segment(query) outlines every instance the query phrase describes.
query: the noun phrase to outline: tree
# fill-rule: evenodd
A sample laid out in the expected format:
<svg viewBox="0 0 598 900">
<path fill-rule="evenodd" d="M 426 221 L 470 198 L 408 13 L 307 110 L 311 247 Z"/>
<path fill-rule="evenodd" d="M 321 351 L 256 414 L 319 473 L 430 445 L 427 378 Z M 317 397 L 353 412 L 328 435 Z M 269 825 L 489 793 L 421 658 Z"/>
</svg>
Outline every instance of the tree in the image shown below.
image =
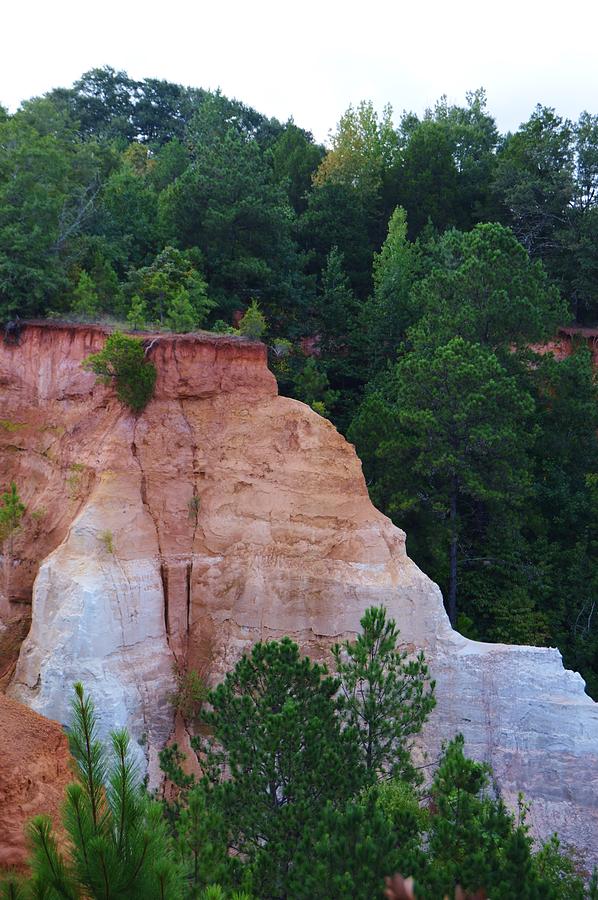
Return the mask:
<svg viewBox="0 0 598 900">
<path fill-rule="evenodd" d="M 571 123 L 555 114 L 556 110 L 538 105 L 529 120 L 514 134 L 508 136 L 498 157 L 495 179 L 495 189 L 506 208 L 515 234 L 524 247 L 533 257 L 547 259 L 553 254 L 557 246 L 555 231 L 567 222 L 568 209 L 574 195 L 574 181 L 573 132 Z"/>
<path fill-rule="evenodd" d="M 302 369 L 295 377 L 295 391 L 298 398 L 309 405 L 321 415 L 328 416 L 330 409 L 338 398 L 339 392 L 331 390 L 326 373 L 320 370 L 314 357 L 308 357 Z"/>
<path fill-rule="evenodd" d="M 435 264 L 431 273 L 418 284 L 414 297 L 423 314 L 422 328 L 427 332 L 426 342 L 438 345 L 456 335 L 502 353 L 503 362 L 511 358 L 513 349 L 551 338 L 557 327 L 567 320 L 566 308 L 540 263 L 531 262 L 526 252 L 510 230 L 498 224 L 480 224 L 467 234 L 453 230 L 442 236 L 436 252 L 441 264 Z"/>
<path fill-rule="evenodd" d="M 69 250 L 91 216 L 96 202 L 100 164 L 92 148 L 76 143 L 63 117 L 52 115 L 52 127 L 43 127 L 24 111 L 0 123 L 0 319 L 5 319 L 17 313 L 22 317 L 39 315 L 59 302 L 67 287 L 67 277 L 62 256 Z"/>
<path fill-rule="evenodd" d="M 335 247 L 343 256 L 352 287 L 358 297 L 365 298 L 371 287 L 371 264 L 374 247 L 370 240 L 368 232 L 368 214 L 360 198 L 349 184 L 330 179 L 312 190 L 308 197 L 307 207 L 298 222 L 299 241 L 306 255 L 306 269 L 310 275 L 318 276 L 325 268 L 328 255 Z"/>
<path fill-rule="evenodd" d="M 467 231 L 479 221 L 495 221 L 498 217 L 497 204 L 492 195 L 492 184 L 496 161 L 496 149 L 499 137 L 494 118 L 488 113 L 485 90 L 480 89 L 466 93 L 466 106 L 449 105 L 446 96 L 442 96 L 432 109 L 426 109 L 423 123 L 411 114 L 405 115 L 401 123 L 400 131 L 404 141 L 406 157 L 414 156 L 414 148 L 409 146 L 412 139 L 419 145 L 420 155 L 428 157 L 427 165 L 438 165 L 440 160 L 433 161 L 429 159 L 433 141 L 423 141 L 419 129 L 422 124 L 432 124 L 436 126 L 435 133 L 440 143 L 440 132 L 444 133 L 444 146 L 448 147 L 456 170 L 456 184 L 445 159 L 446 172 L 455 189 L 452 193 L 452 207 L 447 210 L 453 223 Z M 442 181 L 436 181 L 432 188 L 435 195 L 443 192 Z M 426 165 L 425 159 L 420 159 L 421 176 Z"/>
<path fill-rule="evenodd" d="M 127 316 L 127 322 L 133 331 L 141 330 L 145 328 L 147 323 L 148 315 L 147 307 L 145 303 L 139 295 L 135 294 L 132 298 L 130 307 Z"/>
<path fill-rule="evenodd" d="M 204 714 L 205 721 L 211 726 L 214 740 L 208 755 L 210 779 L 218 803 L 231 830 L 232 846 L 251 862 L 255 893 L 262 898 L 288 897 L 286 880 L 302 839 L 316 823 L 326 802 L 341 802 L 354 795 L 365 779 L 354 731 L 340 726 L 335 697 L 339 684 L 322 666 L 300 657 L 298 647 L 287 637 L 278 642 L 257 643 L 208 697 L 213 710 Z"/>
<path fill-rule="evenodd" d="M 342 360 L 349 348 L 351 337 L 359 307 L 352 290 L 344 266 L 344 257 L 337 247 L 333 247 L 327 256 L 321 278 L 321 288 L 313 305 L 314 315 L 313 329 L 319 338 L 319 347 L 323 354 L 342 365 Z"/>
<path fill-rule="evenodd" d="M 312 135 L 296 126 L 292 120 L 286 123 L 282 133 L 272 148 L 272 160 L 274 175 L 278 182 L 285 184 L 291 204 L 297 213 L 303 212 L 306 207 L 308 194 L 312 183 L 312 177 L 322 159 L 324 152 L 323 147 L 314 144 Z"/>
<path fill-rule="evenodd" d="M 130 289 L 146 303 L 151 318 L 163 322 L 173 302 L 183 289 L 186 293 L 186 298 L 194 316 L 193 328 L 203 323 L 216 304 L 208 297 L 206 282 L 200 270 L 200 254 L 196 251 L 182 251 L 167 245 L 156 256 L 150 265 L 130 273 L 129 278 Z M 177 302 L 179 306 L 185 301 L 185 294 Z"/>
<path fill-rule="evenodd" d="M 205 262 L 205 272 L 211 295 L 227 314 L 245 307 L 250 298 L 257 297 L 270 318 L 284 314 L 289 317 L 301 299 L 300 260 L 292 235 L 293 214 L 282 186 L 275 182 L 270 164 L 256 140 L 250 139 L 222 117 L 217 105 L 209 104 L 193 125 L 190 136 L 193 148 L 191 166 L 160 194 L 160 219 L 166 240 L 183 248 L 199 247 Z"/>
<path fill-rule="evenodd" d="M 379 252 L 374 255 L 373 267 L 374 295 L 366 310 L 370 348 L 373 368 L 379 368 L 386 360 L 395 358 L 399 344 L 404 338 L 408 327 L 412 325 L 416 317 L 411 298 L 411 291 L 416 275 L 415 247 L 407 239 L 407 218 L 405 210 L 401 207 L 396 207 L 388 223 L 388 234 Z"/>
<path fill-rule="evenodd" d="M 342 702 L 342 715 L 346 723 L 357 731 L 366 769 L 380 778 L 400 777 L 409 779 L 416 775 L 410 759 L 409 744 L 410 738 L 421 731 L 422 726 L 436 703 L 434 695 L 435 681 L 430 681 L 428 668 L 421 652 L 410 660 L 408 653 L 397 649 L 399 632 L 393 619 L 387 619 L 385 607 L 370 607 L 360 621 L 362 630 L 355 641 L 348 641 L 333 648 L 337 672 L 341 680 Z"/>
<path fill-rule="evenodd" d="M 253 299 L 249 307 L 243 316 L 239 324 L 239 332 L 245 337 L 251 340 L 259 340 L 263 337 L 267 330 L 267 325 L 265 317 L 261 311 L 257 300 Z"/>
<path fill-rule="evenodd" d="M 448 611 L 452 624 L 456 622 L 457 608 L 460 513 L 463 502 L 480 502 L 508 507 L 521 501 L 529 486 L 530 473 L 527 452 L 534 436 L 531 417 L 535 407 L 532 398 L 506 370 L 493 353 L 486 348 L 458 337 L 441 346 L 430 346 L 424 341 L 402 356 L 386 386 L 388 413 L 379 421 L 375 394 L 366 397 L 361 415 L 360 431 L 379 433 L 380 439 L 376 453 L 384 464 L 382 490 L 387 498 L 388 509 L 401 517 L 417 508 L 428 509 L 446 529 L 443 535 L 437 534 L 435 539 L 448 545 Z"/>
<path fill-rule="evenodd" d="M 549 354 L 536 360 L 530 374 L 537 407 L 537 437 L 532 447 L 533 491 L 528 501 L 523 533 L 528 543 L 527 555 L 538 573 L 532 582 L 530 592 L 546 617 L 549 640 L 558 644 L 567 666 L 580 671 L 587 682 L 589 693 L 596 697 L 598 690 L 598 669 L 597 665 L 598 629 L 596 560 L 598 552 L 598 509 L 593 485 L 598 467 L 598 386 L 591 354 L 584 341 L 570 356 L 558 360 Z"/>
<path fill-rule="evenodd" d="M 108 243 L 121 264 L 123 271 L 133 266 L 137 267 L 147 265 L 160 245 L 157 224 L 158 195 L 147 172 L 137 170 L 132 163 L 132 158 L 123 153 L 119 160 L 119 165 L 104 182 L 99 198 L 95 229 Z"/>
<path fill-rule="evenodd" d="M 0 514 L 0 544 L 3 553 L 4 585 L 4 612 L 8 613 L 10 605 L 10 576 L 14 552 L 14 538 L 20 529 L 22 519 L 26 509 L 20 498 L 16 484 L 13 480 L 8 491 L 4 492 L 1 497 Z"/>
<path fill-rule="evenodd" d="M 197 328 L 197 315 L 191 303 L 189 292 L 184 288 L 180 288 L 169 301 L 167 309 L 166 322 L 167 326 L 174 332 L 184 333 L 192 331 Z"/>
<path fill-rule="evenodd" d="M 68 786 L 62 825 L 67 837 L 67 854 L 60 849 L 50 818 L 37 815 L 27 827 L 33 853 L 31 860 L 32 875 L 27 885 L 27 895 L 33 897 L 60 897 L 72 900 L 118 898 L 130 900 L 161 900 L 182 898 L 181 879 L 174 862 L 159 803 L 151 801 L 142 790 L 140 777 L 129 753 L 129 738 L 125 730 L 112 732 L 112 760 L 98 739 L 94 708 L 91 699 L 85 695 L 81 684 L 76 684 L 72 708 L 73 721 L 69 736 L 69 743 L 75 766 L 76 781 Z"/>
<path fill-rule="evenodd" d="M 416 896 L 439 897 L 448 894 L 459 883 L 467 892 L 484 888 L 491 897 L 500 900 L 516 897 L 526 900 L 553 900 L 569 898 L 580 900 L 584 896 L 581 879 L 569 877 L 563 882 L 561 876 L 567 869 L 566 861 L 559 867 L 553 861 L 551 874 L 542 856 L 542 849 L 535 857 L 532 851 L 532 839 L 525 824 L 525 807 L 520 799 L 519 822 L 515 820 L 502 801 L 493 797 L 488 790 L 491 771 L 487 764 L 476 762 L 465 757 L 463 735 L 458 735 L 446 748 L 434 778 L 431 790 L 433 809 L 426 838 L 427 853 L 422 869 L 415 873 Z"/>
<path fill-rule="evenodd" d="M 441 232 L 451 225 L 460 225 L 458 174 L 448 134 L 443 126 L 436 122 L 424 121 L 415 129 L 402 155 L 399 186 L 400 203 L 406 209 L 409 226 L 409 237 L 414 240 L 429 221 Z"/>
<path fill-rule="evenodd" d="M 328 900 L 332 897 L 339 900 L 369 900 L 382 896 L 383 878 L 385 874 L 396 870 L 399 856 L 392 827 L 387 817 L 377 804 L 375 792 L 369 792 L 365 799 L 356 800 L 337 807 L 330 803 L 323 807 L 322 812 L 310 831 L 304 834 L 296 864 L 290 872 L 287 889 L 287 896 L 301 900 Z"/>
<path fill-rule="evenodd" d="M 98 295 L 93 280 L 87 272 L 83 270 L 80 275 L 77 285 L 73 293 L 73 299 L 71 305 L 71 309 L 76 314 L 88 318 L 92 318 L 97 316 L 99 310 L 98 305 Z"/>
<path fill-rule="evenodd" d="M 396 164 L 399 150 L 398 138 L 392 122 L 392 106 L 386 105 L 379 119 L 371 101 L 361 101 L 357 107 L 350 106 L 340 119 L 336 131 L 331 137 L 331 149 L 322 162 L 313 181 L 319 186 L 330 180 L 351 185 L 361 193 L 366 203 L 374 203 L 381 198 L 386 172 Z"/>
<path fill-rule="evenodd" d="M 83 367 L 95 373 L 99 380 L 106 385 L 115 384 L 118 399 L 137 413 L 143 410 L 152 396 L 156 379 L 156 370 L 154 365 L 145 359 L 143 346 L 140 340 L 115 332 L 109 336 L 103 349 L 97 353 L 91 355 L 84 360 Z"/>
</svg>

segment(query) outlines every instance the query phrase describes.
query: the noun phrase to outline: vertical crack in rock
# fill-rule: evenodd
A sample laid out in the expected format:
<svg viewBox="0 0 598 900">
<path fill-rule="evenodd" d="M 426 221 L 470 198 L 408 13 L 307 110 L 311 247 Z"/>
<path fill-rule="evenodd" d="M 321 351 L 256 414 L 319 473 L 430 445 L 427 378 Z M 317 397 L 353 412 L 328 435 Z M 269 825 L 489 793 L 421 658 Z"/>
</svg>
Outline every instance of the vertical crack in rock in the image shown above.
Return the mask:
<svg viewBox="0 0 598 900">
<path fill-rule="evenodd" d="M 136 437 L 137 421 L 134 427 L 133 439 L 131 445 L 131 450 L 133 458 L 139 467 L 140 475 L 140 494 L 142 503 L 147 512 L 154 524 L 158 548 L 159 568 L 163 591 L 164 617 L 167 641 L 170 647 L 170 640 L 168 606 L 168 579 L 167 568 L 162 549 L 161 538 L 159 524 L 148 501 L 146 475 L 140 458 L 138 452 L 136 441 Z"/>
<path fill-rule="evenodd" d="M 192 574 L 193 563 L 191 560 L 186 567 L 186 632 L 188 638 L 190 631 L 190 622 L 191 600 Z"/>
<path fill-rule="evenodd" d="M 167 639 L 170 638 L 169 605 L 168 574 L 168 567 L 161 561 L 160 568 L 160 577 L 162 585 L 164 604 L 164 620 Z"/>
</svg>

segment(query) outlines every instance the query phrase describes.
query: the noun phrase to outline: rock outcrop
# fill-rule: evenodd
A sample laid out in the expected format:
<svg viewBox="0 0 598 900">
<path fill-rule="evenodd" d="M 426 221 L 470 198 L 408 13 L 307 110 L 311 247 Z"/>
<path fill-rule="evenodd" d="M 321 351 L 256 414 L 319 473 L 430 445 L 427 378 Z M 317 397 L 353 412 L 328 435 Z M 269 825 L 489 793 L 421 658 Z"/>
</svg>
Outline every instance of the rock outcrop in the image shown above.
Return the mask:
<svg viewBox="0 0 598 900">
<path fill-rule="evenodd" d="M 60 821 L 60 809 L 63 803 L 66 785 L 73 780 L 66 737 L 60 725 L 37 714 L 0 693 L 0 867 L 23 867 L 28 856 L 23 824 L 37 814 L 49 815 L 57 826 Z"/>
<path fill-rule="evenodd" d="M 152 336 L 146 351 L 159 370 L 155 396 L 141 416 L 133 417 L 79 363 L 105 340 L 99 327 L 26 325 L 18 346 L 0 346 L 0 459 L 3 482 L 14 478 L 28 507 L 25 528 L 16 541 L 9 586 L 12 616 L 32 599 L 32 624 L 8 692 L 36 710 L 65 722 L 71 682 L 79 678 L 94 693 L 104 729 L 127 724 L 156 779 L 156 753 L 171 731 L 172 664 L 191 665 L 216 681 L 253 640 L 290 634 L 311 656 L 325 657 L 332 642 L 357 630 L 364 610 L 373 603 L 386 603 L 408 645 L 424 649 L 438 683 L 438 705 L 424 737 L 431 759 L 443 741 L 462 730 L 470 753 L 491 763 L 502 791 L 512 800 L 521 789 L 532 804 L 531 820 L 541 836 L 557 829 L 589 859 L 598 842 L 598 708 L 585 693 L 581 676 L 564 670 L 556 650 L 483 644 L 466 640 L 450 628 L 438 588 L 406 557 L 404 533 L 372 507 L 355 451 L 326 420 L 301 403 L 278 396 L 263 346 L 224 336 Z"/>
</svg>

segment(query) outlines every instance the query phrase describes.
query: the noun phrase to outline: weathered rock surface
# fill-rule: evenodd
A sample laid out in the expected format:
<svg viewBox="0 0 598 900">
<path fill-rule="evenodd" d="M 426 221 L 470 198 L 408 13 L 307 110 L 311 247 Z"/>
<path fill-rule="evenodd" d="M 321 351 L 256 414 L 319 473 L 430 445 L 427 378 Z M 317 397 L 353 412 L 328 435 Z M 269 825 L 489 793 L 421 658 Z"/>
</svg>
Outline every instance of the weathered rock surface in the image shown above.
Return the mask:
<svg viewBox="0 0 598 900">
<path fill-rule="evenodd" d="M 70 758 L 66 737 L 60 725 L 37 714 L 0 693 L 0 867 L 23 867 L 27 859 L 27 849 L 23 825 L 36 814 L 50 815 L 58 825 L 66 786 L 73 778 L 69 765 Z"/>
<path fill-rule="evenodd" d="M 253 640 L 290 634 L 312 656 L 325 656 L 331 643 L 357 630 L 362 612 L 373 603 L 386 603 L 406 642 L 425 651 L 438 683 L 438 705 L 424 738 L 432 759 L 442 741 L 462 730 L 471 753 L 492 763 L 501 789 L 512 800 L 521 789 L 532 804 L 531 819 L 541 836 L 557 828 L 589 858 L 598 844 L 598 707 L 585 693 L 581 677 L 563 669 L 557 650 L 474 643 L 451 630 L 438 588 L 406 557 L 404 534 L 371 506 L 356 453 L 328 422 L 297 401 L 279 397 L 262 346 L 227 337 L 159 336 L 148 340 L 148 354 L 158 368 L 157 394 L 137 420 L 79 367 L 82 359 L 104 341 L 101 328 L 26 326 L 19 347 L 0 346 L 0 418 L 11 424 L 0 431 L 1 480 L 16 479 L 30 510 L 43 508 L 43 516 L 28 516 L 11 567 L 12 615 L 27 604 L 34 578 L 32 630 L 23 645 L 10 693 L 44 714 L 65 720 L 71 683 L 79 677 L 95 695 L 105 729 L 126 723 L 135 739 L 148 742 L 151 776 L 156 777 L 155 755 L 172 726 L 167 694 L 172 690 L 172 663 L 191 664 L 215 681 Z"/>
</svg>

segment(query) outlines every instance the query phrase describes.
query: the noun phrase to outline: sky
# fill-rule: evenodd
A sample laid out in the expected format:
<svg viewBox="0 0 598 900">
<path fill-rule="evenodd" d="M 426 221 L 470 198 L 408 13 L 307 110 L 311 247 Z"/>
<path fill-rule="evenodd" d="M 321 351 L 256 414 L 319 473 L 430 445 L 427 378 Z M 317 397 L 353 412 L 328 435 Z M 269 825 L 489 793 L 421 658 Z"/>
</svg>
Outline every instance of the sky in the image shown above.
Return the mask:
<svg viewBox="0 0 598 900">
<path fill-rule="evenodd" d="M 598 22 L 598 4 L 593 0 L 570 0 L 563 2 L 528 0 L 452 0 L 408 0 L 407 4 L 391 0 L 303 0 L 292 4 L 285 0 L 196 0 L 190 3 L 179 0 L 108 0 L 92 3 L 81 0 L 7 0 L 2 13 L 2 51 L 0 55 L 0 102 L 14 112 L 21 101 L 59 86 L 68 86 L 90 68 L 106 65 L 127 71 L 132 78 L 155 77 L 197 87 L 214 88 L 284 122 L 291 116 L 323 142 L 349 104 L 371 99 L 378 110 L 390 102 L 397 122 L 404 109 L 420 114 L 444 93 L 451 102 L 464 103 L 465 91 L 485 87 L 489 106 L 501 130 L 514 130 L 527 119 L 537 102 L 554 107 L 560 114 L 575 119 L 583 109 L 598 114 L 598 55 L 594 41 Z"/>
</svg>

